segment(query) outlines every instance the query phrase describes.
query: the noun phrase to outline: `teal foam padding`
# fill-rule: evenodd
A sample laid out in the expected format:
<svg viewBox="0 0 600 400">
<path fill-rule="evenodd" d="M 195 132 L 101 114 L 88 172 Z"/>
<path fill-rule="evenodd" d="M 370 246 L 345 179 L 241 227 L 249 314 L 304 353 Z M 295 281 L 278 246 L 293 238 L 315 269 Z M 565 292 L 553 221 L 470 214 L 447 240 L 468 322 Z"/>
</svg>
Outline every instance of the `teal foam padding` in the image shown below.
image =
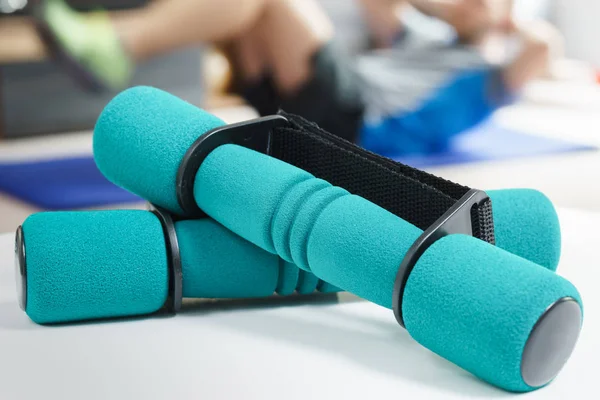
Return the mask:
<svg viewBox="0 0 600 400">
<path fill-rule="evenodd" d="M 398 270 L 406 252 L 422 232 L 421 230 L 384 209 L 375 205 L 361 197 L 352 195 L 339 198 L 326 207 L 314 225 L 308 243 L 307 253 L 312 272 L 321 279 L 384 307 L 391 308 L 393 287 Z"/>
<path fill-rule="evenodd" d="M 289 245 L 293 260 L 296 265 L 302 269 L 309 271 L 311 270 L 307 256 L 307 247 L 312 228 L 323 210 L 332 202 L 341 197 L 350 195 L 346 190 L 341 188 L 332 186 L 328 184 L 329 186 L 313 193 L 302 204 L 296 211 L 296 215 L 283 219 L 278 215 L 273 222 L 273 227 L 279 224 L 286 225 L 291 225 L 289 240 Z"/>
<path fill-rule="evenodd" d="M 195 197 L 198 204 L 207 214 L 237 234 L 270 252 L 288 248 L 296 265 L 305 270 L 312 270 L 316 276 L 331 284 L 387 307 L 391 307 L 392 289 L 396 274 L 405 253 L 422 231 L 405 221 L 376 205 L 315 178 L 306 172 L 291 165 L 257 152 L 234 145 L 223 145 L 210 153 L 198 171 L 195 184 Z M 311 179 L 316 184 L 308 184 Z"/>
<path fill-rule="evenodd" d="M 561 251 L 561 234 L 559 220 L 555 208 L 549 199 L 541 192 L 530 189 L 507 189 L 486 191 L 492 202 L 496 240 L 496 245 L 501 248 L 540 265 L 553 271 L 557 269 Z"/>
<path fill-rule="evenodd" d="M 293 264 L 285 262 L 277 256 L 263 250 L 225 228 L 210 218 L 194 220 L 183 220 L 175 223 L 182 263 L 183 281 L 183 296 L 189 298 L 247 298 L 266 297 L 276 293 L 283 295 L 290 295 L 296 291 L 300 294 L 307 294 L 315 291 L 319 281 L 312 273 L 301 271 Z M 338 288 L 327 288 L 329 292 L 339 291 Z"/>
<path fill-rule="evenodd" d="M 293 264 L 286 261 L 280 258 L 279 261 L 279 276 L 277 285 L 276 289 L 276 293 L 283 296 L 292 294 L 295 292 L 300 272 L 299 268 Z"/>
<path fill-rule="evenodd" d="M 157 205 L 176 213 L 183 213 L 176 199 L 176 176 L 180 163 L 188 149 L 197 138 L 212 129 L 224 125 L 223 121 L 172 95 L 158 89 L 147 87 L 134 87 L 119 94 L 105 107 L 96 124 L 93 137 L 94 158 L 99 169 L 110 181 Z"/>
<path fill-rule="evenodd" d="M 342 291 L 341 289 L 324 281 L 320 280 L 319 285 L 318 283 L 317 289 L 319 292 L 326 293 L 333 293 Z"/>
<path fill-rule="evenodd" d="M 302 269 L 310 270 L 318 277 L 331 284 L 386 307 L 391 308 L 393 286 L 398 269 L 407 250 L 422 232 L 417 228 L 377 206 L 359 197 L 341 193 L 341 197 L 333 196 L 324 202 L 314 201 L 319 207 L 313 207 L 312 199 L 334 190 L 304 171 L 262 154 L 233 145 L 224 145 L 212 152 L 206 159 L 196 176 L 195 197 L 199 206 L 208 214 L 238 234 L 270 252 L 289 248 L 293 259 Z M 304 222 L 297 222 L 304 213 L 307 217 Z M 309 184 L 312 179 L 319 184 Z M 298 234 L 293 233 L 298 226 Z M 508 195 L 502 200 L 510 199 Z"/>
<path fill-rule="evenodd" d="M 309 294 L 315 292 L 319 283 L 319 279 L 313 274 L 304 270 L 299 270 L 299 277 L 296 290 L 298 294 Z"/>
<path fill-rule="evenodd" d="M 264 297 L 272 295 L 275 291 L 278 282 L 279 270 L 279 260 L 277 256 L 264 251 L 221 226 L 209 217 L 204 219 L 180 221 L 175 224 L 182 262 L 183 274 L 183 297 L 202 298 L 243 298 Z"/>
<path fill-rule="evenodd" d="M 507 390 L 520 392 L 534 389 L 523 382 L 520 370 L 520 361 L 524 346 L 535 323 L 547 308 L 562 297 L 572 297 L 582 304 L 579 294 L 573 285 L 551 271 L 529 261 L 479 240 L 463 235 L 450 235 L 435 242 L 421 257 L 407 280 L 403 300 L 403 316 L 406 327 L 411 336 L 427 348 L 483 379 Z"/>
<path fill-rule="evenodd" d="M 309 173 L 277 159 L 265 155 L 236 145 L 229 144 L 220 146 L 209 154 L 201 165 L 195 178 L 194 195 L 198 206 L 208 215 L 232 231 L 267 251 L 276 253 L 274 241 L 284 240 L 283 247 L 287 246 L 285 233 L 290 228 L 272 229 L 275 224 L 274 215 L 288 192 L 304 181 L 315 178 Z M 293 218 L 287 218 L 290 225 Z M 273 233 L 277 233 L 277 238 L 273 238 Z"/>
<path fill-rule="evenodd" d="M 280 204 L 272 221 L 283 220 L 287 220 L 293 217 L 296 213 L 298 208 L 302 207 L 303 203 L 314 193 L 330 186 L 326 181 L 313 179 L 309 179 L 300 182 L 285 193 L 285 199 Z M 292 228 L 291 224 L 277 224 L 272 224 L 274 250 L 284 259 L 289 262 L 293 262 L 291 251 L 289 244 Z"/>
<path fill-rule="evenodd" d="M 221 120 L 176 97 L 157 89 L 146 87 L 136 87 L 125 91 L 117 96 L 106 106 L 97 123 L 94 136 L 95 159 L 102 172 L 112 181 L 132 192 L 175 212 L 182 213 L 175 195 L 174 182 L 178 166 L 189 146 L 195 139 L 210 130 L 223 124 Z M 497 222 L 496 234 L 498 246 L 552 269 L 556 269 L 560 252 L 560 233 L 557 219 L 552 206 L 543 196 L 523 191 L 489 191 L 495 204 L 494 215 Z M 275 225 L 273 238 L 287 238 L 281 241 L 275 241 L 269 251 L 276 252 L 289 263 L 293 261 L 289 249 L 282 247 L 282 243 L 289 243 L 286 234 L 276 231 L 280 229 L 290 229 L 289 225 Z M 280 213 L 294 212 L 296 204 L 303 201 L 303 197 L 289 193 L 291 200 L 279 209 Z M 307 184 L 321 187 L 327 183 L 310 180 Z M 303 191 L 301 184 L 296 190 Z M 306 191 L 304 196 L 309 196 L 310 192 Z"/>
<path fill-rule="evenodd" d="M 91 319 L 147 314 L 159 310 L 166 301 L 168 289 L 168 270 L 164 237 L 160 221 L 152 214 L 141 210 L 117 211 L 47 212 L 31 215 L 23 223 L 27 270 L 27 299 L 26 312 L 33 321 L 39 323 L 52 323 Z"/>
</svg>

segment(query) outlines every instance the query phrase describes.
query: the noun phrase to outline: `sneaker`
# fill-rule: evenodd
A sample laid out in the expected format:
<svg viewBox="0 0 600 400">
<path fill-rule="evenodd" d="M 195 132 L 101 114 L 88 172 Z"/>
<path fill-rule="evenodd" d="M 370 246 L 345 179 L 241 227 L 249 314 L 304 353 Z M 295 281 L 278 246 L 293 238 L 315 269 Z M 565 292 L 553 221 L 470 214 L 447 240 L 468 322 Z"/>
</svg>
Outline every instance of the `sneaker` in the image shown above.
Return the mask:
<svg viewBox="0 0 600 400">
<path fill-rule="evenodd" d="M 113 90 L 122 90 L 129 82 L 134 69 L 133 62 L 125 50 L 106 11 L 98 11 L 87 13 L 80 13 L 71 8 L 62 0 L 39 0 L 34 4 L 33 13 L 39 33 L 51 52 L 60 63 L 64 65 L 72 76 L 87 89 L 92 91 Z"/>
</svg>

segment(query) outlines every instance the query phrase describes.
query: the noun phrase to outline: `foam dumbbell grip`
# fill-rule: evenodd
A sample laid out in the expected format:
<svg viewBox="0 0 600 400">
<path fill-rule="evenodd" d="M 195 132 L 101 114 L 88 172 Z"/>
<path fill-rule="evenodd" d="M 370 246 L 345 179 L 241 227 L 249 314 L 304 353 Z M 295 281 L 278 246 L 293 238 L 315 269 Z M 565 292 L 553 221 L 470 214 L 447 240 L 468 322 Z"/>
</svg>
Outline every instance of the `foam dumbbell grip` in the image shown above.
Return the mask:
<svg viewBox="0 0 600 400">
<path fill-rule="evenodd" d="M 541 192 L 531 189 L 506 189 L 502 190 L 490 190 L 486 191 L 492 202 L 496 246 L 533 262 L 553 271 L 558 268 L 561 251 L 561 232 L 558 215 L 551 201 Z"/>
<path fill-rule="evenodd" d="M 120 93 L 103 110 L 95 127 L 93 143 L 95 161 L 102 172 L 112 182 L 174 213 L 184 213 L 177 202 L 175 185 L 178 168 L 187 150 L 197 138 L 207 132 L 224 124 L 220 119 L 178 98 L 158 89 L 147 87 L 135 87 Z M 557 269 L 560 252 L 560 230 L 557 216 L 551 202 L 542 194 L 533 190 L 517 189 L 490 191 L 486 192 L 492 200 L 497 246 L 521 256 L 552 270 Z M 219 179 L 228 180 L 236 177 L 221 175 Z"/>
<path fill-rule="evenodd" d="M 409 332 L 424 345 L 484 379 L 508 390 L 527 391 L 543 385 L 553 378 L 567 358 L 579 331 L 581 311 L 579 294 L 570 283 L 535 264 L 470 237 L 459 243 L 465 247 L 453 255 L 463 257 L 457 260 L 436 249 L 463 236 L 453 235 L 436 243 L 422 256 L 409 277 L 403 299 L 404 319 Z M 196 200 L 202 209 L 237 233 L 271 252 L 275 252 L 318 276 L 386 307 L 391 306 L 394 277 L 405 252 L 421 232 L 415 227 L 367 201 L 315 179 L 307 173 L 273 159 L 236 146 L 224 145 L 212 152 L 202 165 L 196 178 Z M 177 210 L 174 184 L 178 166 L 189 145 L 200 135 L 221 124 L 211 116 L 201 118 L 203 112 L 173 97 L 152 89 L 140 88 L 119 95 L 104 111 L 95 129 L 94 152 L 100 169 L 114 182 L 167 208 Z M 137 166 L 120 162 L 130 154 L 151 154 L 152 159 L 161 160 L 161 167 L 170 172 L 158 178 L 143 173 L 147 160 L 141 158 Z M 530 251 L 533 235 L 523 242 L 514 236 L 498 242 L 505 246 L 515 240 L 520 249 Z M 458 265 L 447 268 L 446 261 L 469 266 L 467 276 L 451 275 Z M 169 139 L 169 153 L 163 154 L 162 137 L 177 136 L 180 140 Z M 441 316 L 435 301 L 448 305 L 451 311 Z M 428 315 L 430 324 L 421 329 L 416 328 L 422 315 Z M 444 320 L 461 321 L 444 330 L 430 327 L 447 325 Z M 547 336 L 548 332 L 561 339 L 550 348 Z M 122 152 L 116 155 L 110 152 L 111 146 L 120 146 Z M 429 301 L 420 301 L 416 295 L 431 294 Z M 504 269 L 521 271 L 518 275 L 503 273 Z M 540 207 L 536 211 L 549 211 L 554 216 L 552 207 Z M 479 366 L 473 365 L 475 359 L 487 359 Z M 510 217 L 523 216 L 512 209 Z M 506 223 L 505 227 L 518 223 L 518 219 Z M 503 217 L 493 213 L 497 223 Z M 444 291 L 435 289 L 444 282 Z M 157 118 L 163 120 L 158 125 L 152 122 Z M 559 243 L 559 239 L 552 238 L 549 243 Z M 500 228 L 499 233 L 511 231 Z"/>
<path fill-rule="evenodd" d="M 402 301 L 402 311 L 407 331 L 421 344 L 479 377 L 500 387 L 514 391 L 529 391 L 547 384 L 560 370 L 575 345 L 581 323 L 582 310 L 579 293 L 570 282 L 539 265 L 470 236 L 451 235 L 433 244 L 421 257 L 408 277 Z M 198 205 L 211 217 L 242 237 L 334 285 L 387 308 L 392 308 L 394 282 L 400 265 L 409 248 L 423 231 L 376 205 L 281 161 L 236 145 L 223 145 L 211 152 L 202 164 L 196 176 L 194 194 Z"/>
<path fill-rule="evenodd" d="M 30 215 L 22 225 L 25 261 L 25 296 L 22 305 L 30 318 L 37 323 L 54 323 L 112 317 L 134 316 L 152 313 L 162 308 L 167 298 L 169 276 L 166 246 L 162 225 L 153 213 L 140 210 L 120 210 L 116 211 L 46 212 Z M 321 281 L 308 271 L 299 272 L 298 268 L 259 248 L 229 231 L 210 218 L 197 220 L 179 221 L 175 225 L 182 263 L 183 281 L 183 296 L 187 298 L 245 298 L 266 297 L 276 293 L 284 295 L 293 293 L 334 292 L 338 289 Z"/>
</svg>

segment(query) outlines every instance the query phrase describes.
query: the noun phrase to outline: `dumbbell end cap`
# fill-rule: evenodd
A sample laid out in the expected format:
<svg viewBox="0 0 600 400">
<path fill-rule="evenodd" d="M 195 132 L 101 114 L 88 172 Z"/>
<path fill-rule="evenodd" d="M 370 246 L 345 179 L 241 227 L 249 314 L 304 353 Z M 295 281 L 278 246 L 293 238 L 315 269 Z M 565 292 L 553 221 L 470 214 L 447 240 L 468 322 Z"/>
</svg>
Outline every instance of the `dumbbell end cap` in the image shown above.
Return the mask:
<svg viewBox="0 0 600 400">
<path fill-rule="evenodd" d="M 15 244 L 15 274 L 17 294 L 18 301 L 20 308 L 24 311 L 26 310 L 27 300 L 27 273 L 25 253 L 25 246 L 22 226 L 19 226 L 16 231 Z"/>
<path fill-rule="evenodd" d="M 570 356 L 578 339 L 582 322 L 582 311 L 578 302 L 573 297 L 564 297 L 551 304 L 538 320 L 530 334 L 523 351 L 521 362 L 521 375 L 524 382 L 531 387 L 539 387 L 547 384 L 556 377 Z"/>
</svg>

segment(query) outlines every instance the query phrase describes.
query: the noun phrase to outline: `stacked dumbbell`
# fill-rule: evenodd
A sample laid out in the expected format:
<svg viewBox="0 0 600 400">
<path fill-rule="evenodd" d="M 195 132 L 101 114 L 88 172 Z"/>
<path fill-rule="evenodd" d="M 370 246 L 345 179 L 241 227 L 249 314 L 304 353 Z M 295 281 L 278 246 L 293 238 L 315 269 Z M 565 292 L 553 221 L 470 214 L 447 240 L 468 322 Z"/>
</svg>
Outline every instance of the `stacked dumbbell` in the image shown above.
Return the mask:
<svg viewBox="0 0 600 400">
<path fill-rule="evenodd" d="M 98 166 L 108 179 L 150 201 L 152 211 L 116 211 L 41 213 L 29 217 L 17 232 L 17 252 L 21 274 L 21 305 L 30 317 L 39 324 L 152 313 L 166 304 L 177 312 L 183 297 L 238 298 L 345 290 L 394 311 L 397 320 L 419 343 L 490 383 L 512 391 L 529 391 L 547 384 L 558 374 L 574 347 L 581 327 L 582 303 L 576 288 L 555 273 L 560 251 L 560 230 L 553 206 L 543 195 L 533 190 L 468 191 L 431 224 L 411 223 L 383 206 L 354 193 L 351 173 L 343 178 L 349 185 L 336 186 L 304 169 L 268 154 L 275 140 L 264 132 L 277 129 L 284 135 L 289 121 L 280 116 L 227 127 L 221 120 L 173 96 L 152 88 L 133 88 L 115 97 L 102 113 L 94 132 L 94 155 Z M 484 237 L 472 228 L 473 210 L 484 202 L 491 203 L 494 216 L 479 217 L 494 231 Z M 261 148 L 254 136 L 268 139 Z M 309 129 L 313 139 L 320 132 Z"/>
</svg>

